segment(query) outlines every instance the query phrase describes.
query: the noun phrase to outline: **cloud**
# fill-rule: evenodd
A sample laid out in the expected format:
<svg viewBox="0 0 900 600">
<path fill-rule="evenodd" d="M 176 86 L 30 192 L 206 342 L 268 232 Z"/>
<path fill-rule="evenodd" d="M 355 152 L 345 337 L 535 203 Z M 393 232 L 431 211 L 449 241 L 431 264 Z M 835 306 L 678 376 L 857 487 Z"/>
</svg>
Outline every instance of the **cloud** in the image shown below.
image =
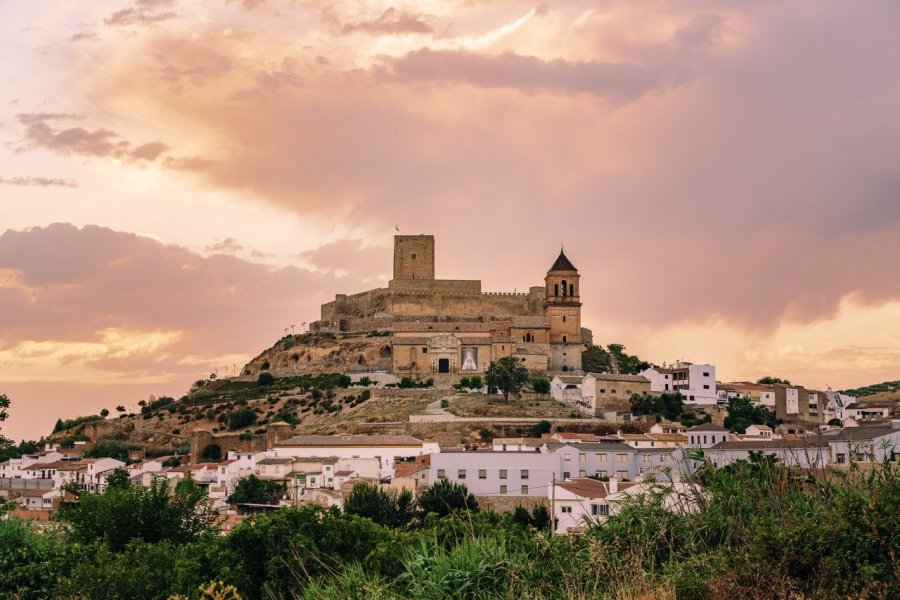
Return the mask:
<svg viewBox="0 0 900 600">
<path fill-rule="evenodd" d="M 115 27 L 142 25 L 152 25 L 179 17 L 177 12 L 164 10 L 175 5 L 174 0 L 137 0 L 133 6 L 116 11 L 103 20 L 105 25 Z"/>
<path fill-rule="evenodd" d="M 24 137 L 17 148 L 18 152 L 37 149 L 44 149 L 58 154 L 117 159 L 129 163 L 153 163 L 172 148 L 168 145 L 159 141 L 143 143 L 136 146 L 131 141 L 123 139 L 117 132 L 104 128 L 90 129 L 82 127 L 58 128 L 55 123 L 61 121 L 82 119 L 77 115 L 62 113 L 26 113 L 17 115 L 18 121 L 25 126 Z M 199 171 L 209 166 L 211 161 L 196 157 L 181 157 L 168 155 L 161 160 L 163 167 L 174 170 Z"/>
<path fill-rule="evenodd" d="M 662 81 L 662 73 L 654 69 L 635 64 L 594 62 L 572 62 L 560 59 L 545 61 L 533 56 L 524 56 L 512 53 L 497 55 L 487 55 L 466 51 L 431 50 L 424 47 L 389 62 L 390 73 L 400 81 L 460 82 L 487 88 L 511 88 L 530 93 L 545 91 L 567 94 L 589 94 L 622 102 L 636 99 L 660 85 Z"/>
<path fill-rule="evenodd" d="M 266 0 L 227 0 L 229 4 L 239 4 L 244 9 L 249 11 L 254 10 L 263 6 L 266 4 Z"/>
<path fill-rule="evenodd" d="M 74 34 L 67 39 L 73 42 L 94 41 L 98 41 L 100 38 L 98 34 L 92 31 L 85 31 Z"/>
<path fill-rule="evenodd" d="M 177 387 L 205 375 L 216 366 L 245 361 L 279 337 L 286 324 L 318 319 L 320 304 L 332 298 L 335 288 L 362 286 L 360 279 L 338 280 L 332 276 L 291 267 L 273 268 L 220 252 L 207 258 L 176 245 L 165 245 L 150 238 L 94 226 L 77 227 L 60 223 L 21 231 L 9 230 L 0 235 L 0 358 L 4 382 L 65 381 L 87 385 L 154 385 L 176 395 L 184 390 Z M 241 246 L 228 238 L 217 245 L 223 251 Z"/>
<path fill-rule="evenodd" d="M 210 253 L 215 253 L 236 254 L 244 250 L 244 246 L 239 243 L 234 237 L 229 237 L 224 239 L 206 247 L 205 250 Z"/>
<path fill-rule="evenodd" d="M 340 30 L 342 34 L 361 32 L 377 35 L 398 35 L 414 33 L 419 34 L 428 34 L 433 33 L 433 29 L 423 14 L 410 12 L 404 9 L 398 9 L 394 7 L 389 7 L 373 19 L 347 23 L 341 26 Z"/>
<path fill-rule="evenodd" d="M 74 188 L 78 187 L 77 181 L 73 179 L 60 178 L 32 177 L 16 176 L 18 177 L 6 178 L 0 177 L 0 185 L 6 185 L 26 187 L 30 186 L 45 187 L 65 187 Z"/>
</svg>

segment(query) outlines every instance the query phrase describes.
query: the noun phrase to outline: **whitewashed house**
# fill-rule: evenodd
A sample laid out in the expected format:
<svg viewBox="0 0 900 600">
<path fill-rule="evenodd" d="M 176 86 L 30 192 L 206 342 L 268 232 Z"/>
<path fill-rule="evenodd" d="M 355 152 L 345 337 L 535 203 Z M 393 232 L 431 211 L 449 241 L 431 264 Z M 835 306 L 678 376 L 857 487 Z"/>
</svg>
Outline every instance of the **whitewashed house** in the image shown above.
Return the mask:
<svg viewBox="0 0 900 600">
<path fill-rule="evenodd" d="M 688 362 L 678 361 L 672 365 L 664 365 L 660 367 L 651 367 L 641 372 L 641 375 L 650 380 L 650 391 L 665 393 L 680 392 L 686 405 L 714 405 L 720 402 L 716 382 L 716 370 L 714 365 L 708 364 L 695 364 Z"/>
</svg>

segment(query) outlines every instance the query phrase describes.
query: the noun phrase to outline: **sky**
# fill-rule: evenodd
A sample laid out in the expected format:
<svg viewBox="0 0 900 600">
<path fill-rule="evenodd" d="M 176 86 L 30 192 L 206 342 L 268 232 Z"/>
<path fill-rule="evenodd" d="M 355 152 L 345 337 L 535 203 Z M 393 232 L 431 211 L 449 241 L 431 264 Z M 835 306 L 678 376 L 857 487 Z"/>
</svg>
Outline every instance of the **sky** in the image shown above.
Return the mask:
<svg viewBox="0 0 900 600">
<path fill-rule="evenodd" d="M 900 377 L 900 4 L 893 1 L 660 1 L 392 0 L 131 0 L 92 2 L 0 0 L 0 390 L 13 400 L 4 436 L 38 438 L 58 419 L 136 403 L 152 394 L 181 395 L 194 379 L 235 369 L 295 326 L 317 319 L 320 305 L 335 295 L 383 286 L 389 278 L 394 231 L 435 234 L 438 278 L 482 279 L 486 291 L 513 291 L 540 284 L 562 245 L 581 274 L 584 322 L 599 343 L 617 342 L 652 363 L 686 360 L 716 364 L 719 380 L 745 380 L 771 374 L 814 388 L 846 388 Z"/>
</svg>

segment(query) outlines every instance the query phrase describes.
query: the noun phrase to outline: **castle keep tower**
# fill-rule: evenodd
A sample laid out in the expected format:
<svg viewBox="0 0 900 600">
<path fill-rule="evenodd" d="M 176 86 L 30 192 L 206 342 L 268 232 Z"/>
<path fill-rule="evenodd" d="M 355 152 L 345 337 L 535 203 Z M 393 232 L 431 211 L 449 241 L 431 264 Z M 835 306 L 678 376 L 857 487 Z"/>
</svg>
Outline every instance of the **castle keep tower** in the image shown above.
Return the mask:
<svg viewBox="0 0 900 600">
<path fill-rule="evenodd" d="M 435 280 L 435 239 L 433 235 L 395 235 L 394 240 L 394 257 L 393 280 Z"/>
<path fill-rule="evenodd" d="M 560 254 L 545 276 L 546 298 L 543 305 L 544 313 L 548 321 L 550 329 L 549 339 L 552 346 L 549 369 L 553 370 L 572 371 L 581 369 L 581 307 L 579 285 L 580 275 L 561 249 Z"/>
</svg>

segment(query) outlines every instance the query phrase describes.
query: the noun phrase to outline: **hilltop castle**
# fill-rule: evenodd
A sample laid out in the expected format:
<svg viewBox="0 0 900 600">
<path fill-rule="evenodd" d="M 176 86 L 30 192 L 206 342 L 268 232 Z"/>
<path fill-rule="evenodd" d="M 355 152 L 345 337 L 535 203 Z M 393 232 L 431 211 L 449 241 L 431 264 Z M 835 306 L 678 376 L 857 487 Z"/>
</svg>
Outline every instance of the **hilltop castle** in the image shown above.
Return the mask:
<svg viewBox="0 0 900 600">
<path fill-rule="evenodd" d="M 490 362 L 506 356 L 517 356 L 531 371 L 577 371 L 581 369 L 581 353 L 586 343 L 590 343 L 591 331 L 581 328 L 581 307 L 578 271 L 562 251 L 545 276 L 544 285 L 531 287 L 527 293 L 499 293 L 481 292 L 481 280 L 435 280 L 435 240 L 433 235 L 399 235 L 394 237 L 394 260 L 393 277 L 388 286 L 352 295 L 341 294 L 321 307 L 321 319 L 311 325 L 311 331 L 337 331 L 357 333 L 379 331 L 392 333 L 392 364 L 394 373 L 420 378 L 438 373 L 483 374 Z"/>
</svg>

